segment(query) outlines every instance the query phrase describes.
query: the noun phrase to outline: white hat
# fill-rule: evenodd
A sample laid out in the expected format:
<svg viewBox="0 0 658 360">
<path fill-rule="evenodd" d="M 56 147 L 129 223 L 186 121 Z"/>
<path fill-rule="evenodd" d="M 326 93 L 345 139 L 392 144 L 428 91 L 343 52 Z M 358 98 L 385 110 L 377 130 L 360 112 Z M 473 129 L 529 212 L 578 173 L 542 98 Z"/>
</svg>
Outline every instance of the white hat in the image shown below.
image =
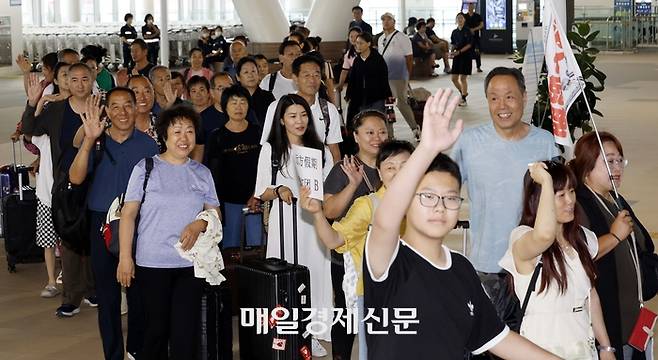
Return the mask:
<svg viewBox="0 0 658 360">
<path fill-rule="evenodd" d="M 392 13 L 388 12 L 385 13 L 381 15 L 381 20 L 382 20 L 387 17 L 388 17 L 395 21 L 395 17 Z"/>
</svg>

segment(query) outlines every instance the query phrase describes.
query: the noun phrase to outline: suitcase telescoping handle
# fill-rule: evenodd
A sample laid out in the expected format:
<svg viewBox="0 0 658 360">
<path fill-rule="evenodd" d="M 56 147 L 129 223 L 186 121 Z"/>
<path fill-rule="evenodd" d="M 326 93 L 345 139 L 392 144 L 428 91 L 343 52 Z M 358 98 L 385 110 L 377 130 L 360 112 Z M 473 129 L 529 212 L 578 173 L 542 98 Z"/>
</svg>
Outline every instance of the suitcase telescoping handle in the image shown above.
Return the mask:
<svg viewBox="0 0 658 360">
<path fill-rule="evenodd" d="M 298 265 L 298 248 L 297 225 L 297 198 L 293 197 L 291 202 L 292 212 L 292 223 L 293 227 L 292 231 L 293 237 L 293 251 L 294 265 Z M 280 256 L 281 260 L 285 260 L 285 244 L 284 246 L 285 240 L 284 217 L 283 216 L 283 201 L 279 198 L 279 219 L 280 241 Z"/>
<path fill-rule="evenodd" d="M 17 172 L 17 167 L 16 150 L 16 142 L 11 141 L 12 145 L 13 159 L 13 169 L 16 174 Z"/>
<path fill-rule="evenodd" d="M 468 241 L 467 233 L 470 226 L 470 222 L 467 220 L 461 220 L 459 221 L 458 221 L 455 227 L 457 229 L 461 228 L 463 230 L 462 247 L 462 253 L 465 257 L 467 253 Z"/>
</svg>

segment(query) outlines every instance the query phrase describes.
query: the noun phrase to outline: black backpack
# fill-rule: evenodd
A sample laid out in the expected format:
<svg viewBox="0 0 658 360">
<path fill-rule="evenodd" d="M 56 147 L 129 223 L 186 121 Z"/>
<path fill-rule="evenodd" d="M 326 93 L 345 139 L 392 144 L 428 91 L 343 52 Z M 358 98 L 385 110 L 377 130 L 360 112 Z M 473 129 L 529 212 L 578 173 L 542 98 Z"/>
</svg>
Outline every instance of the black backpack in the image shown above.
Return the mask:
<svg viewBox="0 0 658 360">
<path fill-rule="evenodd" d="M 82 184 L 76 185 L 71 183 L 69 179 L 68 169 L 63 169 L 61 164 L 64 153 L 63 151 L 58 164 L 60 164 L 58 181 L 53 185 L 52 198 L 52 218 L 56 232 L 68 248 L 79 254 L 88 255 L 90 250 L 90 243 L 89 238 L 90 230 L 90 226 L 87 208 L 90 185 L 93 180 L 95 170 L 101 161 L 105 152 L 113 163 L 116 162 L 105 148 L 105 135 L 103 134 L 96 141 L 95 147 L 93 151 L 93 158 L 94 162 L 92 174 L 88 176 Z"/>
</svg>

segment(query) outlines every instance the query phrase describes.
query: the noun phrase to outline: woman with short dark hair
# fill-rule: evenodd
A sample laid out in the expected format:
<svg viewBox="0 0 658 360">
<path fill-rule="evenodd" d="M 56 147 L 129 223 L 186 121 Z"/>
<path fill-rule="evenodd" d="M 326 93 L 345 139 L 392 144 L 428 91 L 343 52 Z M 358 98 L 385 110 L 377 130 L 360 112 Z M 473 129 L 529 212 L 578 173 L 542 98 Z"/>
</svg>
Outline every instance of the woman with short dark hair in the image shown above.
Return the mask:
<svg viewBox="0 0 658 360">
<path fill-rule="evenodd" d="M 164 111 L 160 115 L 156 128 L 158 135 L 165 142 L 166 152 L 153 157 L 152 168 L 148 177 L 148 183 L 144 186 L 147 169 L 147 160 L 142 160 L 134 168 L 127 187 L 120 225 L 120 252 L 117 279 L 124 286 L 129 287 L 134 277 L 139 277 L 138 287 L 142 296 L 146 316 L 144 346 L 139 358 L 150 359 L 194 359 L 198 348 L 198 342 L 201 297 L 203 289 L 203 280 L 195 277 L 195 270 L 192 262 L 182 257 L 176 249 L 177 243 L 185 251 L 190 250 L 195 244 L 200 234 L 206 231 L 207 221 L 196 219 L 198 214 L 205 210 L 213 209 L 219 214 L 219 205 L 213 180 L 210 171 L 203 165 L 188 158 L 195 145 L 195 134 L 199 126 L 199 115 L 190 107 L 178 105 Z M 136 243 L 133 261 L 133 238 L 137 231 Z M 135 221 L 139 214 L 139 222 Z"/>
<path fill-rule="evenodd" d="M 260 201 L 253 196 L 253 191 L 256 181 L 260 143 L 261 130 L 259 126 L 248 121 L 246 117 L 250 107 L 250 97 L 248 91 L 239 85 L 234 85 L 223 91 L 221 105 L 228 120 L 223 126 L 213 131 L 207 140 L 207 162 L 213 176 L 219 198 L 222 204 L 224 217 L 223 228 L 223 240 L 221 244 L 223 248 L 238 248 L 244 231 L 247 246 L 262 246 L 263 231 L 262 220 L 259 207 Z M 251 214 L 243 217 L 242 211 L 246 206 Z"/>
</svg>

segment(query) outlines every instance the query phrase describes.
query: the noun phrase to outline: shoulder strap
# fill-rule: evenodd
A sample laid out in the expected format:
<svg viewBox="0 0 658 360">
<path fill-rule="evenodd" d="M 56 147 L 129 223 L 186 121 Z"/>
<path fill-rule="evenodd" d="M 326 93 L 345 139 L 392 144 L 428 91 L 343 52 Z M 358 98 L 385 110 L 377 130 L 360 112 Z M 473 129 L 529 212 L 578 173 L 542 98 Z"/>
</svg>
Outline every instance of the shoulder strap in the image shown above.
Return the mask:
<svg viewBox="0 0 658 360">
<path fill-rule="evenodd" d="M 272 169 L 271 180 L 271 185 L 276 185 L 277 174 L 279 169 L 279 159 L 276 158 L 273 150 L 272 148 L 271 155 L 271 165 Z"/>
<path fill-rule="evenodd" d="M 327 100 L 321 97 L 318 98 L 318 99 L 322 114 L 325 125 L 325 137 L 324 142 L 326 145 L 327 141 L 327 137 L 329 132 L 330 124 L 331 120 L 329 114 L 328 104 Z"/>
<path fill-rule="evenodd" d="M 385 45 L 385 46 L 381 54 L 383 56 L 390 44 L 395 36 L 400 31 L 396 30 L 395 31 L 391 36 L 391 37 Z"/>
<path fill-rule="evenodd" d="M 271 93 L 272 92 L 275 86 L 278 71 L 277 71 L 270 74 L 268 89 Z"/>
<path fill-rule="evenodd" d="M 152 157 L 148 157 L 146 158 L 145 159 L 145 173 L 143 185 L 143 195 L 141 200 L 141 204 L 143 204 L 145 200 L 146 191 L 145 191 L 152 171 L 154 166 L 154 161 Z"/>
<path fill-rule="evenodd" d="M 541 260 L 536 266 L 533 272 L 530 283 L 526 292 L 521 308 L 521 314 L 520 318 L 522 322 L 522 320 L 524 315 L 528 304 L 531 293 L 535 291 L 538 278 L 542 265 Z"/>
</svg>

